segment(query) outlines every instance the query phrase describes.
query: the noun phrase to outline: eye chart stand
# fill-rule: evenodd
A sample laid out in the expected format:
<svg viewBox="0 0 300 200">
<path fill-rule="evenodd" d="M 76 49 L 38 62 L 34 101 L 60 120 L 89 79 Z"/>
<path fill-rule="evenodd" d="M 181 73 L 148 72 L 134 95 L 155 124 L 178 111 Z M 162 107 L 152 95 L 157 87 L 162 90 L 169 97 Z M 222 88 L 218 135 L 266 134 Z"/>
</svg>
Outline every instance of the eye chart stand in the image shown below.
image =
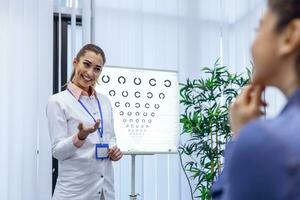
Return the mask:
<svg viewBox="0 0 300 200">
<path fill-rule="evenodd" d="M 122 154 L 126 155 L 130 155 L 131 157 L 131 194 L 128 196 L 130 197 L 129 200 L 137 200 L 137 196 L 140 194 L 136 193 L 135 188 L 135 161 L 136 155 L 154 155 L 153 153 L 143 152 L 135 153 L 125 152 Z"/>
<path fill-rule="evenodd" d="M 131 189 L 130 200 L 137 200 L 139 195 L 136 192 L 136 155 L 177 154 L 180 132 L 180 128 L 179 117 L 180 113 L 179 108 L 179 97 L 178 93 L 179 89 L 178 71 L 138 68 L 134 68 L 115 66 L 106 66 L 103 70 L 102 74 L 99 78 L 100 85 L 96 86 L 96 91 L 107 96 L 112 104 L 115 126 L 116 137 L 118 142 L 118 146 L 122 149 L 123 155 L 127 155 L 131 156 Z M 151 137 L 155 134 L 158 137 Z"/>
<path fill-rule="evenodd" d="M 135 159 L 136 155 L 134 154 L 132 154 L 131 157 L 131 194 L 129 195 L 130 199 L 131 200 L 137 200 L 137 194 L 135 192 Z"/>
</svg>

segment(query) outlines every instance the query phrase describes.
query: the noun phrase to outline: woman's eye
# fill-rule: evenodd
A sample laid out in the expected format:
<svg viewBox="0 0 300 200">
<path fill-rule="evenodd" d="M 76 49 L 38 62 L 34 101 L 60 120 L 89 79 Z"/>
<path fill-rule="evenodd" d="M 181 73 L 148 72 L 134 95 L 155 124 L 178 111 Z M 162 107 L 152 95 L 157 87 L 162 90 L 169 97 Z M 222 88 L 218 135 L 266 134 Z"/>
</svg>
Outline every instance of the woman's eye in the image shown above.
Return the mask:
<svg viewBox="0 0 300 200">
<path fill-rule="evenodd" d="M 100 72 L 101 70 L 101 68 L 95 68 L 97 72 Z"/>
<path fill-rule="evenodd" d="M 90 64 L 88 63 L 84 63 L 85 68 L 86 67 L 90 67 Z"/>
</svg>

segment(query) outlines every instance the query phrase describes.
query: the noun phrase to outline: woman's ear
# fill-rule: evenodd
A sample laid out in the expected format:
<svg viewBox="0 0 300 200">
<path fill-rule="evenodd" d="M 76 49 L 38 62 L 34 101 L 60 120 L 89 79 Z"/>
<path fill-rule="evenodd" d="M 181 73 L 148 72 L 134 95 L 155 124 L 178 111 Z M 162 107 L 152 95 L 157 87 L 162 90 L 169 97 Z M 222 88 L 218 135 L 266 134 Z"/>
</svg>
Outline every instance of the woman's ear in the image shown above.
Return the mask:
<svg viewBox="0 0 300 200">
<path fill-rule="evenodd" d="M 76 70 L 78 63 L 78 61 L 75 57 L 73 60 L 73 71 L 71 76 L 70 81 L 74 81 L 73 80 L 75 76 Z"/>
<path fill-rule="evenodd" d="M 282 34 L 282 38 L 280 48 L 280 54 L 284 56 L 292 53 L 297 51 L 300 47 L 300 19 L 296 19 L 292 21 L 289 24 L 281 34 Z"/>
<path fill-rule="evenodd" d="M 77 58 L 74 58 L 73 61 L 73 65 L 74 69 L 75 69 L 78 63 L 78 62 Z"/>
</svg>

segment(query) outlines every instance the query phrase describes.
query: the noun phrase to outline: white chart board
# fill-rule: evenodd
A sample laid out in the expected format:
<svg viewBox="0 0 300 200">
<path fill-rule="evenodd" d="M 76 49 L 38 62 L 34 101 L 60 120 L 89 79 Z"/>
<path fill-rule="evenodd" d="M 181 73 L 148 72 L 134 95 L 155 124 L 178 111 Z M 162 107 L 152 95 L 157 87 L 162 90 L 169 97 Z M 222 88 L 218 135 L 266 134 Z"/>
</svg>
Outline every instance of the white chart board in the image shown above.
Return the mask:
<svg viewBox="0 0 300 200">
<path fill-rule="evenodd" d="M 117 145 L 124 153 L 133 154 L 142 154 L 177 153 L 179 140 L 179 111 L 178 80 L 178 73 L 174 71 L 167 71 L 147 69 L 127 68 L 123 67 L 105 66 L 99 78 L 99 83 L 96 88 L 97 92 L 104 94 L 110 99 L 113 110 L 115 131 L 117 139 Z"/>
</svg>

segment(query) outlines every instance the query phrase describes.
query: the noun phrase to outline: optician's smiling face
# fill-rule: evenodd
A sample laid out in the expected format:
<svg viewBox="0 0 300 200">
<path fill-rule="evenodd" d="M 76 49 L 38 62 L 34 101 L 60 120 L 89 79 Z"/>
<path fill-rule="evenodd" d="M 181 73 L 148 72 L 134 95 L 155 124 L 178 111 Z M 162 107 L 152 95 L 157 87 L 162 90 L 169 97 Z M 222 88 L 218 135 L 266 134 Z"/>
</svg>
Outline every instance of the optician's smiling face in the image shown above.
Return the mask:
<svg viewBox="0 0 300 200">
<path fill-rule="evenodd" d="M 82 89 L 88 92 L 90 87 L 95 85 L 95 84 L 99 77 L 102 71 L 104 63 L 103 64 L 103 59 L 101 55 L 96 53 L 92 51 L 86 51 L 84 55 L 79 58 L 81 59 L 77 60 L 76 57 L 73 61 L 73 64 L 75 71 L 74 77 L 72 81 L 73 83 Z"/>
</svg>

